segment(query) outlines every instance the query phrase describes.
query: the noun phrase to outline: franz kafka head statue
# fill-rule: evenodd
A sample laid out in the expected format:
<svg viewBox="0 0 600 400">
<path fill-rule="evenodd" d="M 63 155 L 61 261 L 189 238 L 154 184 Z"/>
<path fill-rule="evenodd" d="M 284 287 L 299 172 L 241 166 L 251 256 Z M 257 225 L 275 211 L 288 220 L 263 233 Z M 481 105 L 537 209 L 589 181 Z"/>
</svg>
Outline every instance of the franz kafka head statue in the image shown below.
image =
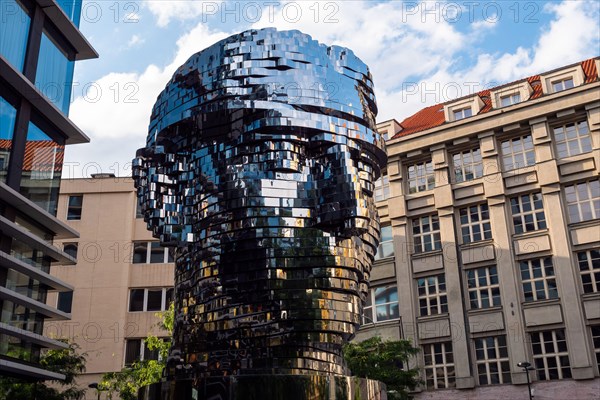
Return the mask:
<svg viewBox="0 0 600 400">
<path fill-rule="evenodd" d="M 379 222 L 373 198 L 374 183 L 386 161 L 383 138 L 375 130 L 376 103 L 369 68 L 347 48 L 323 45 L 299 31 L 278 31 L 272 28 L 238 33 L 195 54 L 177 70 L 154 104 L 146 147 L 138 150 L 134 165 L 134 179 L 145 220 L 156 238 L 175 251 L 175 328 L 170 360 L 175 359 L 195 377 L 238 374 L 346 374 L 340 348 L 358 329 L 372 264 L 379 240 Z"/>
</svg>

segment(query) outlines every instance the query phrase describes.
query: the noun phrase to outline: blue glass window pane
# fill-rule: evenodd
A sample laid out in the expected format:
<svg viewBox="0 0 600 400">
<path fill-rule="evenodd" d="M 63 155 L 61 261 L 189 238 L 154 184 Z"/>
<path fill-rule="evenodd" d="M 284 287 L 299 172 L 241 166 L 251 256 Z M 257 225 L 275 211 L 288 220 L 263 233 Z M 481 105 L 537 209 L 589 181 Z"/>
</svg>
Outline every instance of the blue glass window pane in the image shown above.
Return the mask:
<svg viewBox="0 0 600 400">
<path fill-rule="evenodd" d="M 81 13 L 82 5 L 82 0 L 57 0 L 57 2 L 60 7 L 71 20 L 75 26 L 79 27 Z"/>
<path fill-rule="evenodd" d="M 53 215 L 56 215 L 56 211 L 64 153 L 64 146 L 58 144 L 54 141 L 36 125 L 30 122 L 28 128 L 27 140 L 25 150 L 20 192 L 22 195 Z"/>
<path fill-rule="evenodd" d="M 17 69 L 22 72 L 25 58 L 30 22 L 30 17 L 20 3 L 15 0 L 2 0 L 0 6 L 0 54 L 5 58 Z"/>
<path fill-rule="evenodd" d="M 44 31 L 41 40 L 39 60 L 36 75 L 35 84 L 47 98 L 57 106 L 63 113 L 68 114 L 70 102 L 74 62 L 69 60 L 66 56 Z"/>
<path fill-rule="evenodd" d="M 9 103 L 0 96 L 0 180 L 5 183 L 12 146 L 12 141 L 16 116 L 16 109 Z"/>
</svg>

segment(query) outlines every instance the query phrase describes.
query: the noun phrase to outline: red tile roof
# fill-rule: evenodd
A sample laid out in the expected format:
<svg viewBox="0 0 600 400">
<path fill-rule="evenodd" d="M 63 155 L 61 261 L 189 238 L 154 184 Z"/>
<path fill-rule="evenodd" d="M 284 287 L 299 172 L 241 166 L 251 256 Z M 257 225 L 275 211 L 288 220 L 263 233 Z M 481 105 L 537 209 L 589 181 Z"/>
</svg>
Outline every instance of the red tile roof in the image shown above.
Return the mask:
<svg viewBox="0 0 600 400">
<path fill-rule="evenodd" d="M 39 141 L 27 141 L 25 149 L 23 168 L 23 171 L 37 171 L 46 172 L 51 170 L 51 166 L 54 166 L 54 172 L 61 172 L 64 156 L 64 146 L 58 145 L 54 142 L 50 140 L 41 140 Z M 4 150 L 10 151 L 12 147 L 12 140 L 0 139 L 0 153 Z"/>
<path fill-rule="evenodd" d="M 456 101 L 455 100 L 427 107 L 407 118 L 400 123 L 402 130 L 393 136 L 392 139 L 397 138 L 443 125 L 445 122 L 444 110 L 444 105 Z M 488 112 L 492 109 L 490 91 L 501 87 L 524 81 L 528 81 L 533 90 L 529 100 L 537 99 L 543 95 L 540 79 L 540 75 L 535 75 L 527 78 L 518 80 L 511 83 L 499 86 L 494 88 L 481 91 L 475 94 L 480 97 L 484 104 L 478 115 Z M 591 83 L 598 80 L 598 75 L 596 67 L 595 59 L 590 59 L 580 63 L 585 75 L 585 84 Z"/>
</svg>

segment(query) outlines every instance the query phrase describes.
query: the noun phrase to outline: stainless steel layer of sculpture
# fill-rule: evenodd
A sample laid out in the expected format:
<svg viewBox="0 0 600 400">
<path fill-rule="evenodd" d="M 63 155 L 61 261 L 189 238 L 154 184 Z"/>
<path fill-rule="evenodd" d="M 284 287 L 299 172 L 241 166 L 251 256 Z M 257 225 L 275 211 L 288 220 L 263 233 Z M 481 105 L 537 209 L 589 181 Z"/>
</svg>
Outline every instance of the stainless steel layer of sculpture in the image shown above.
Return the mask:
<svg viewBox="0 0 600 400">
<path fill-rule="evenodd" d="M 156 238 L 174 249 L 176 261 L 175 290 L 176 323 L 167 374 L 193 377 L 280 374 L 307 374 L 346 375 L 341 349 L 358 328 L 371 268 L 379 239 L 379 222 L 373 198 L 374 183 L 386 161 L 383 138 L 375 130 L 376 103 L 369 68 L 348 49 L 324 45 L 299 32 L 264 29 L 243 32 L 223 40 L 194 55 L 178 69 L 157 100 L 152 113 L 146 147 L 139 149 L 134 164 L 134 178 L 145 219 Z"/>
</svg>

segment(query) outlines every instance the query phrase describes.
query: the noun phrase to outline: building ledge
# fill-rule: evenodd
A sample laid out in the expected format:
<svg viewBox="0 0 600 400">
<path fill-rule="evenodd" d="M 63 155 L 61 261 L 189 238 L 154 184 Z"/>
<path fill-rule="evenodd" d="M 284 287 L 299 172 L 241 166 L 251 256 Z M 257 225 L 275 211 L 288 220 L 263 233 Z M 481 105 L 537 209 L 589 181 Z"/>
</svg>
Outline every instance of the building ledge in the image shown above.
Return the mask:
<svg viewBox="0 0 600 400">
<path fill-rule="evenodd" d="M 63 312 L 38 301 L 0 286 L 0 298 L 24 306 L 50 318 L 53 318 L 57 320 L 71 320 L 71 315 Z"/>
<path fill-rule="evenodd" d="M 43 209 L 4 183 L 0 181 L 0 200 L 4 202 L 34 220 L 39 224 L 53 232 L 58 239 L 79 238 L 78 232 Z"/>
<path fill-rule="evenodd" d="M 73 23 L 57 3 L 55 0 L 35 0 L 37 4 L 41 7 L 47 17 L 62 33 L 74 49 L 76 54 L 75 60 L 82 60 L 98 58 L 98 54 L 85 37 Z"/>
<path fill-rule="evenodd" d="M 14 327 L 9 325 L 5 323 L 0 323 L 0 333 L 16 337 L 25 341 L 37 344 L 45 348 L 60 349 L 66 349 L 70 346 L 67 343 L 49 338 L 35 333 Z"/>
<path fill-rule="evenodd" d="M 0 371 L 3 375 L 24 377 L 24 376 L 39 380 L 63 380 L 67 377 L 65 375 L 46 370 L 29 364 L 10 360 L 4 358 L 0 358 Z"/>
<path fill-rule="evenodd" d="M 0 70 L 2 70 L 2 78 L 18 93 L 27 101 L 31 104 L 33 108 L 58 128 L 60 134 L 65 137 L 65 144 L 69 144 L 88 143 L 90 140 L 70 119 L 43 95 L 41 91 L 20 72 L 15 69 L 4 57 L 0 55 Z"/>
<path fill-rule="evenodd" d="M 0 251 L 0 266 L 11 269 L 28 276 L 49 287 L 60 292 L 70 291 L 74 290 L 72 286 L 53 276 L 10 255 Z"/>
</svg>

